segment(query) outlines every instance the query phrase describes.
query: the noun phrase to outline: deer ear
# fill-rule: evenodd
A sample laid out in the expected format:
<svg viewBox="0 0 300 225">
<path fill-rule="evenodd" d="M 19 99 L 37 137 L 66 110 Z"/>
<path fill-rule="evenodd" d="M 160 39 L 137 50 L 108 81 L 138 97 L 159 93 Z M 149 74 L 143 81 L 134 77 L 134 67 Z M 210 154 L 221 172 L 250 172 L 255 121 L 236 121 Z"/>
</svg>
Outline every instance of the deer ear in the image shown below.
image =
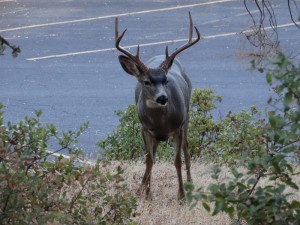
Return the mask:
<svg viewBox="0 0 300 225">
<path fill-rule="evenodd" d="M 132 60 L 125 56 L 121 55 L 119 57 L 119 61 L 123 69 L 129 74 L 137 77 L 141 75 L 141 71 L 140 69 Z"/>
</svg>

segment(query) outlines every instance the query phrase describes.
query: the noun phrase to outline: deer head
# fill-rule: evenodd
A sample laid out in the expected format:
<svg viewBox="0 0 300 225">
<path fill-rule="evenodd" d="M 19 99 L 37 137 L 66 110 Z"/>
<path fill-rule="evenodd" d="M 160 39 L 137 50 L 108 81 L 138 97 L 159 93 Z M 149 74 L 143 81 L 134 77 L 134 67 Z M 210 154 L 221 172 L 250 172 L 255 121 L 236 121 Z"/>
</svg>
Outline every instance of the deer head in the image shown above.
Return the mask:
<svg viewBox="0 0 300 225">
<path fill-rule="evenodd" d="M 192 20 L 191 13 L 189 13 L 190 26 L 189 27 L 189 37 L 188 42 L 169 55 L 168 51 L 168 47 L 166 47 L 165 54 L 165 59 L 158 67 L 154 68 L 150 68 L 145 65 L 140 59 L 139 54 L 139 44 L 137 47 L 137 51 L 136 55 L 133 55 L 122 47 L 121 48 L 120 43 L 125 34 L 127 30 L 126 28 L 119 37 L 118 28 L 118 18 L 116 18 L 115 23 L 115 37 L 116 41 L 115 46 L 118 50 L 124 54 L 119 56 L 119 61 L 123 69 L 129 74 L 135 76 L 140 83 L 144 91 L 144 93 L 148 93 L 149 98 L 147 103 L 156 103 L 162 106 L 166 105 L 168 99 L 166 87 L 168 83 L 168 79 L 167 74 L 173 63 L 176 56 L 181 52 L 197 43 L 200 39 L 200 34 L 197 28 L 195 27 L 197 37 L 194 41 L 192 38 L 193 34 L 193 24 Z"/>
</svg>

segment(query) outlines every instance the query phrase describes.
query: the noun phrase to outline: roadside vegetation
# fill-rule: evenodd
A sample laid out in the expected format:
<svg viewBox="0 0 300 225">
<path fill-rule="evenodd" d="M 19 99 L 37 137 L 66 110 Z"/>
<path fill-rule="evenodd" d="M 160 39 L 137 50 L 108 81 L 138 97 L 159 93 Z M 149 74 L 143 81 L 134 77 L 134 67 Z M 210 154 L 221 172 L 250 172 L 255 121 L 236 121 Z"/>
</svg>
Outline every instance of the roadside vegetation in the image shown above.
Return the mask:
<svg viewBox="0 0 300 225">
<path fill-rule="evenodd" d="M 185 183 L 187 204 L 181 205 L 176 201 L 175 191 L 176 179 L 172 177 L 175 173 L 172 163 L 173 155 L 172 140 L 161 145 L 156 156 L 156 163 L 153 174 L 154 200 L 149 202 L 135 195 L 135 191 L 139 185 L 144 167 L 144 154 L 141 133 L 135 106 L 130 104 L 125 111 L 116 111 L 120 123 L 111 135 L 97 144 L 103 149 L 101 160 L 91 163 L 87 161 L 82 149 L 77 147 L 79 135 L 89 127 L 88 123 L 80 126 L 78 130 L 59 133 L 54 124 L 43 124 L 39 121 L 42 114 L 39 110 L 34 117 L 26 117 L 17 124 L 4 124 L 3 105 L 0 105 L 0 218 L 1 224 L 160 224 L 183 224 L 196 223 L 229 224 L 300 224 L 300 215 L 299 176 L 300 138 L 300 65 L 295 65 L 282 54 L 278 54 L 269 64 L 259 70 L 266 75 L 266 79 L 275 92 L 269 101 L 270 111 L 263 115 L 254 107 L 238 113 L 228 113 L 226 117 L 218 120 L 213 117 L 213 111 L 223 99 L 209 89 L 197 89 L 193 92 L 190 111 L 189 146 L 193 160 L 192 171 L 195 184 Z M 68 154 L 68 158 L 60 156 L 61 152 Z"/>
<path fill-rule="evenodd" d="M 185 183 L 186 203 L 180 205 L 176 199 L 176 191 L 177 181 L 173 164 L 173 149 L 172 140 L 161 144 L 156 155 L 156 164 L 153 169 L 152 187 L 153 195 L 152 201 L 148 201 L 142 196 L 136 196 L 135 192 L 138 188 L 145 168 L 142 136 L 135 105 L 129 105 L 125 111 L 116 111 L 120 123 L 106 139 L 99 141 L 101 156 L 98 161 L 90 162 L 78 144 L 79 137 L 88 127 L 90 123 L 85 123 L 75 131 L 58 132 L 55 125 L 40 123 L 41 112 L 37 110 L 35 116 L 25 118 L 16 124 L 4 123 L 5 106 L 0 103 L 0 224 L 134 224 L 287 224 L 300 224 L 300 93 L 300 65 L 278 52 L 279 44 L 275 14 L 270 1 L 253 1 L 244 1 L 244 5 L 252 20 L 252 24 L 247 31 L 242 33 L 258 51 L 248 54 L 256 57 L 258 61 L 253 61 L 253 69 L 265 74 L 266 81 L 274 91 L 268 102 L 269 112 L 261 112 L 253 106 L 248 111 L 230 112 L 224 118 L 216 119 L 213 113 L 221 102 L 222 98 L 209 89 L 194 89 L 190 107 L 190 120 L 188 137 L 189 147 L 192 157 L 192 174 L 194 183 Z M 19 47 L 10 44 L 7 40 L 0 36 L 0 55 L 6 53 L 7 47 L 11 49 L 13 58 L 21 52 Z M 292 2 L 299 13 L 296 1 L 287 1 L 292 22 L 299 28 L 296 17 L 292 13 Z M 257 18 L 251 14 L 251 6 L 260 12 Z M 265 56 L 276 55 L 266 64 Z M 272 29 L 264 29 L 267 24 Z"/>
<path fill-rule="evenodd" d="M 187 197 L 192 209 L 197 204 L 201 202 L 202 206 L 214 216 L 222 212 L 227 214 L 238 224 L 246 222 L 248 224 L 300 224 L 300 205 L 299 196 L 294 198 L 299 191 L 299 183 L 295 182 L 299 177 L 300 139 L 300 65 L 296 66 L 282 54 L 278 54 L 277 58 L 266 68 L 262 72 L 266 71 L 266 80 L 271 85 L 276 95 L 271 97 L 268 102 L 274 108 L 267 113 L 267 118 L 258 125 L 260 131 L 255 148 L 249 148 L 250 144 L 245 146 L 246 151 L 242 152 L 235 162 L 237 166 L 231 166 L 231 178 L 225 181 L 220 181 L 219 177 L 221 170 L 219 167 L 215 167 L 213 171 L 212 178 L 217 182 L 211 184 L 205 189 L 186 183 Z M 262 185 L 262 180 L 268 181 Z"/>
<path fill-rule="evenodd" d="M 136 200 L 129 191 L 122 178 L 122 168 L 116 167 L 108 171 L 98 163 L 91 165 L 85 163 L 82 149 L 76 147 L 79 135 L 88 127 L 88 123 L 80 127 L 78 131 L 70 131 L 59 134 L 54 125 L 42 125 L 39 120 L 42 112 L 36 112 L 36 117 L 28 117 L 16 124 L 3 125 L 3 106 L 0 105 L 0 218 L 1 224 L 130 224 L 132 214 L 136 207 Z M 55 152 L 67 151 L 69 158 L 55 156 Z M 58 149 L 53 152 L 47 151 L 54 148 Z"/>
</svg>

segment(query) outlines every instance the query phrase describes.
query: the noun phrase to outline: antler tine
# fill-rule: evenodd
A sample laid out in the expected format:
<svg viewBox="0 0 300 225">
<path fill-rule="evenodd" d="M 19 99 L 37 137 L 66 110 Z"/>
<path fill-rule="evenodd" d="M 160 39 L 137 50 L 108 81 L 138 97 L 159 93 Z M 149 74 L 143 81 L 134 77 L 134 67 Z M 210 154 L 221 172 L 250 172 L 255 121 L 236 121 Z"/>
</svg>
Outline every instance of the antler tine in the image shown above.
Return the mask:
<svg viewBox="0 0 300 225">
<path fill-rule="evenodd" d="M 115 45 L 116 49 L 123 53 L 124 54 L 137 64 L 144 73 L 145 75 L 148 70 L 148 69 L 139 58 L 139 46 L 138 44 L 137 51 L 137 52 L 135 56 L 130 53 L 120 46 L 120 43 L 127 30 L 127 29 L 124 30 L 120 36 L 119 37 L 118 30 L 118 19 L 116 16 L 115 23 Z"/>
<path fill-rule="evenodd" d="M 166 58 L 164 62 L 162 63 L 161 68 L 166 71 L 168 71 L 174 60 L 177 55 L 184 50 L 192 46 L 197 43 L 200 39 L 200 33 L 197 28 L 198 27 L 194 26 L 195 30 L 196 30 L 197 36 L 194 42 L 192 37 L 193 35 L 193 23 L 191 14 L 189 11 L 189 22 L 190 20 L 189 29 L 189 37 L 188 42 L 179 48 L 173 53 L 169 56 L 168 53 L 168 47 L 166 47 Z"/>
<path fill-rule="evenodd" d="M 189 30 L 189 43 L 193 42 L 192 41 L 193 31 L 193 23 L 191 15 L 191 13 L 189 10 L 189 19 L 190 23 Z"/>
<path fill-rule="evenodd" d="M 139 44 L 137 47 L 137 50 L 136 57 L 140 58 L 139 57 Z"/>
<path fill-rule="evenodd" d="M 115 20 L 115 37 L 116 43 L 119 35 L 118 34 L 118 17 L 116 17 Z"/>
</svg>

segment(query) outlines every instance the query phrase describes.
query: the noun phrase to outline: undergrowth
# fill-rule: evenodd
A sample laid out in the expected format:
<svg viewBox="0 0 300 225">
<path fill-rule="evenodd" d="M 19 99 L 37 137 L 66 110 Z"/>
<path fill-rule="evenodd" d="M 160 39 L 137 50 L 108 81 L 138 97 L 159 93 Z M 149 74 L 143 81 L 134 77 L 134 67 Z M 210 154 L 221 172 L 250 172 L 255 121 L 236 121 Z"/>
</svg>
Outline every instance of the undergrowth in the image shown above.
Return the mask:
<svg viewBox="0 0 300 225">
<path fill-rule="evenodd" d="M 189 148 L 192 159 L 199 159 L 206 161 L 217 163 L 221 163 L 234 164 L 236 159 L 245 151 L 255 151 L 256 147 L 260 144 L 259 137 L 261 133 L 261 129 L 255 123 L 254 119 L 259 113 L 254 106 L 248 111 L 242 111 L 239 113 L 228 113 L 224 119 L 219 120 L 213 119 L 213 110 L 217 108 L 216 104 L 222 101 L 221 96 L 215 95 L 211 89 L 195 89 L 192 94 L 189 115 L 189 121 L 188 138 Z M 136 106 L 133 104 L 123 111 L 119 110 L 115 112 L 119 119 L 120 123 L 112 133 L 98 143 L 98 145 L 103 151 L 103 160 L 139 160 L 143 159 L 144 155 L 141 127 L 138 117 Z M 167 141 L 160 143 L 156 155 L 156 160 L 165 160 L 169 161 L 173 160 L 174 151 L 173 147 L 172 138 Z"/>
<path fill-rule="evenodd" d="M 26 117 L 18 123 L 4 125 L 3 107 L 0 103 L 0 218 L 1 224 L 117 224 L 134 224 L 131 218 L 137 206 L 136 200 L 129 191 L 122 177 L 123 170 L 117 167 L 115 171 L 103 172 L 103 167 L 98 162 L 93 165 L 84 164 L 85 157 L 82 150 L 76 146 L 79 136 L 88 127 L 88 123 L 84 124 L 77 132 L 70 131 L 59 134 L 54 125 L 43 125 L 39 120 L 41 112 L 36 112 L 36 117 Z M 70 157 L 57 156 L 54 154 L 64 150 L 67 151 Z M 50 151 L 51 147 L 50 143 L 56 143 L 58 149 Z"/>
<path fill-rule="evenodd" d="M 240 156 L 237 162 L 239 170 L 233 165 L 231 169 L 231 178 L 224 182 L 219 180 L 220 168 L 215 166 L 211 177 L 217 182 L 209 185 L 207 189 L 197 188 L 192 184 L 186 184 L 187 198 L 192 209 L 199 201 L 203 207 L 214 216 L 223 211 L 230 216 L 235 222 L 235 224 L 266 224 L 300 224 L 300 203 L 299 199 L 292 199 L 293 194 L 299 191 L 299 187 L 295 182 L 295 177 L 299 176 L 300 128 L 300 65 L 295 65 L 282 54 L 279 54 L 275 60 L 268 67 L 260 72 L 266 71 L 266 78 L 278 97 L 271 97 L 268 102 L 275 109 L 268 112 L 268 116 L 266 121 L 262 121 L 258 126 L 262 133 L 259 139 L 259 144 L 254 146 L 255 153 L 252 157 L 248 157 L 252 152 L 247 145 L 242 146 L 248 151 Z M 260 185 L 263 179 L 269 181 L 268 185 Z M 227 140 L 230 143 L 232 139 Z"/>
</svg>

